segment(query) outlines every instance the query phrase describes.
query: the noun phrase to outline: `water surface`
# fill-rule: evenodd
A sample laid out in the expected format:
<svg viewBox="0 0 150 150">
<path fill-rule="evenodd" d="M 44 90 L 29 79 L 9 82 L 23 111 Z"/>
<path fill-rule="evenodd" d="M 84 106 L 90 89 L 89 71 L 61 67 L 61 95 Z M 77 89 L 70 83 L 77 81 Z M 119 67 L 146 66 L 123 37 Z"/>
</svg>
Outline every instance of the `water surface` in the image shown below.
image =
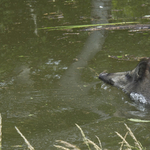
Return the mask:
<svg viewBox="0 0 150 150">
<path fill-rule="evenodd" d="M 97 78 L 97 74 L 105 70 L 109 72 L 127 71 L 133 69 L 138 62 L 114 59 L 107 56 L 121 56 L 127 54 L 137 57 L 148 57 L 150 44 L 149 36 L 149 32 L 128 32 L 128 30 L 110 31 L 101 30 L 97 31 L 82 31 L 78 29 L 59 31 L 38 30 L 38 28 L 63 25 L 72 25 L 129 21 L 139 21 L 145 15 L 149 15 L 149 3 L 145 1 L 144 2 L 122 1 L 110 0 L 96 1 L 97 0 L 80 1 L 76 0 L 72 1 L 49 1 L 45 0 L 41 1 L 11 1 L 9 0 L 2 3 L 0 33 L 1 33 L 0 46 L 1 51 L 0 82 L 0 89 L 1 93 L 0 98 L 0 111 L 2 115 L 2 143 L 3 149 L 11 150 L 12 149 L 24 149 L 27 147 L 22 139 L 13 126 L 17 126 L 35 149 L 55 149 L 54 145 L 56 140 L 60 139 L 74 144 L 83 149 L 88 149 L 82 142 L 82 137 L 80 132 L 75 125 L 75 123 L 81 126 L 87 137 L 97 143 L 96 134 L 101 140 L 103 148 L 112 149 L 118 149 L 120 140 L 115 131 L 119 132 L 120 134 L 125 135 L 126 131 L 124 124 L 125 123 L 129 126 L 139 141 L 148 149 L 149 147 L 149 123 L 137 123 L 128 121 L 129 118 L 144 119 L 150 119 L 149 114 L 149 108 L 141 104 L 137 104 L 127 95 L 120 90 L 104 83 Z"/>
</svg>

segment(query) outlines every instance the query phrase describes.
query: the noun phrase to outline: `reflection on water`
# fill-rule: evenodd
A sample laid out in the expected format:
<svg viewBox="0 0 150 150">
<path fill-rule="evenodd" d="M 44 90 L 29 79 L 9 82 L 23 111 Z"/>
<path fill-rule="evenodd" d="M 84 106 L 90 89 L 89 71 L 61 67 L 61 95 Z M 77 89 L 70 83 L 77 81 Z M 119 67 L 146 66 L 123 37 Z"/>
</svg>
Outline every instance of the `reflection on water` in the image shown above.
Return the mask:
<svg viewBox="0 0 150 150">
<path fill-rule="evenodd" d="M 18 67 L 20 68 L 15 68 L 14 73 L 16 74 L 13 80 L 14 80 L 17 85 L 21 84 L 20 85 L 20 86 L 25 85 L 29 85 L 30 87 L 33 83 L 33 82 L 30 75 L 31 69 L 30 67 L 25 65 L 21 65 L 21 66 Z"/>
</svg>

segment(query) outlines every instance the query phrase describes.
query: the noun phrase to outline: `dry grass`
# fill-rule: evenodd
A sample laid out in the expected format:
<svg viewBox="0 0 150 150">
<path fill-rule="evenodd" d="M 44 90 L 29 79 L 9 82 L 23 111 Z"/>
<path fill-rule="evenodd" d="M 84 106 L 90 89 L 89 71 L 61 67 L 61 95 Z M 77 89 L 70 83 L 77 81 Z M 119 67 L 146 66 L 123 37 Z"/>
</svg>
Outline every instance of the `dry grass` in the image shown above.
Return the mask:
<svg viewBox="0 0 150 150">
<path fill-rule="evenodd" d="M 123 141 L 118 144 L 122 144 L 121 145 L 119 150 L 134 150 L 132 149 L 140 150 L 144 150 L 143 146 L 141 144 L 136 138 L 130 128 L 125 124 L 125 126 L 127 130 L 127 131 L 124 137 L 119 133 L 117 131 L 116 133 L 122 140 Z M 76 124 L 76 125 L 80 131 L 83 138 L 83 140 L 86 145 L 88 149 L 89 150 L 91 150 L 90 146 L 94 147 L 95 150 L 105 150 L 102 147 L 102 146 L 101 142 L 97 136 L 96 136 L 98 140 L 99 144 L 100 145 L 98 145 L 92 141 L 87 138 L 86 137 L 83 131 L 80 126 Z M 60 142 L 59 140 L 59 142 L 62 144 L 64 144 L 64 146 L 57 145 L 53 145 L 59 149 L 64 150 L 80 150 L 80 149 L 73 145 L 67 142 L 63 141 Z M 134 144 L 132 147 L 132 145 L 128 143 L 126 139 L 127 135 L 128 135 L 134 140 Z"/>
<path fill-rule="evenodd" d="M 90 145 L 92 145 L 95 149 L 96 150 L 102 150 L 102 146 L 100 141 L 98 137 L 96 135 L 97 140 L 98 138 L 99 146 L 95 143 L 87 138 L 86 137 L 83 131 L 80 126 L 76 124 L 77 127 L 80 131 L 82 135 L 84 143 L 85 143 L 88 149 L 89 150 L 91 150 Z M 80 148 L 76 147 L 76 146 L 64 141 L 59 141 L 61 140 L 57 141 L 59 140 L 55 141 L 58 142 L 64 145 L 65 146 L 57 145 L 53 145 L 59 149 L 64 150 L 80 150 Z"/>
<path fill-rule="evenodd" d="M 24 140 L 30 150 L 35 150 L 28 141 L 25 137 L 15 125 L 15 128 L 20 135 Z"/>
<path fill-rule="evenodd" d="M 130 128 L 125 124 L 125 126 L 127 130 L 127 131 L 124 137 L 119 133 L 117 131 L 116 133 L 122 140 L 123 141 L 118 144 L 122 144 L 121 145 L 119 150 L 134 150 L 132 149 L 141 150 L 146 150 L 136 138 Z M 99 145 L 98 145 L 89 139 L 87 138 L 86 137 L 82 129 L 79 125 L 76 124 L 77 127 L 80 131 L 83 138 L 83 140 L 86 145 L 88 149 L 89 150 L 91 150 L 91 146 L 96 150 L 105 150 L 107 149 L 103 149 L 102 146 L 100 139 L 96 136 L 96 137 L 98 141 Z M 54 145 L 54 147 L 55 147 L 62 150 L 79 150 L 81 149 L 76 146 L 65 141 L 60 140 L 56 140 L 57 143 L 62 145 Z M 35 150 L 28 141 L 25 137 L 16 126 L 15 128 L 20 135 L 24 140 L 28 147 L 28 149 L 33 150 Z M 2 118 L 0 113 L 0 150 L 1 150 L 2 146 Z M 129 145 L 129 143 L 126 139 L 128 135 L 133 139 L 134 143 L 133 147 L 130 143 Z"/>
<path fill-rule="evenodd" d="M 57 145 L 53 145 L 59 149 L 66 150 L 71 150 L 69 149 L 74 150 L 81 150 L 79 148 L 74 145 L 69 143 L 65 141 L 60 140 L 56 140 L 57 143 L 64 145 L 65 146 Z"/>
<path fill-rule="evenodd" d="M 119 133 L 117 131 L 116 133 L 122 140 L 123 141 L 119 143 L 121 144 L 120 150 L 123 150 L 123 147 L 126 147 L 126 150 L 130 150 L 135 149 L 140 150 L 144 150 L 143 146 L 141 144 L 136 138 L 130 128 L 125 124 L 125 126 L 127 130 L 127 131 L 124 137 Z M 128 134 L 131 136 L 134 141 L 134 145 L 133 146 L 129 144 L 126 140 L 126 138 Z"/>
</svg>

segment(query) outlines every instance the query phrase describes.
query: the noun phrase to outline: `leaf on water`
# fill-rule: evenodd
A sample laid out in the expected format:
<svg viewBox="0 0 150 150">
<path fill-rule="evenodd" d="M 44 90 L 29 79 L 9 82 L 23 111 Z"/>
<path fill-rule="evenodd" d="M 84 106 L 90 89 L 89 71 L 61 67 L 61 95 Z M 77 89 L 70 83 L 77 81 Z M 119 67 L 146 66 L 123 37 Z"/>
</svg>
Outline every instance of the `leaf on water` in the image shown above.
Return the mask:
<svg viewBox="0 0 150 150">
<path fill-rule="evenodd" d="M 117 56 L 117 58 L 122 58 L 124 56 Z"/>
<path fill-rule="evenodd" d="M 13 148 L 17 147 L 15 148 L 22 147 L 23 147 L 23 145 L 15 145 L 10 147 L 15 147 Z"/>
<path fill-rule="evenodd" d="M 18 56 L 21 57 L 25 57 L 22 55 Z"/>
<path fill-rule="evenodd" d="M 144 120 L 131 118 L 127 120 L 130 120 L 128 121 L 137 122 L 150 122 L 150 120 Z"/>
</svg>

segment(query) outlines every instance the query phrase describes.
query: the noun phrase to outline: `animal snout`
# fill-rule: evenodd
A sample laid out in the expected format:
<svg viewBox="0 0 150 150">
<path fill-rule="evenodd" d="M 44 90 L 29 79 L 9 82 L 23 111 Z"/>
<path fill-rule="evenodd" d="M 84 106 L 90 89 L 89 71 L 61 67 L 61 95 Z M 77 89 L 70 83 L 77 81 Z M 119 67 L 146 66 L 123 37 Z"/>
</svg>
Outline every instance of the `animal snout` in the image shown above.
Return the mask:
<svg viewBox="0 0 150 150">
<path fill-rule="evenodd" d="M 103 72 L 99 74 L 99 79 L 102 79 L 108 75 L 108 73 Z"/>
</svg>

